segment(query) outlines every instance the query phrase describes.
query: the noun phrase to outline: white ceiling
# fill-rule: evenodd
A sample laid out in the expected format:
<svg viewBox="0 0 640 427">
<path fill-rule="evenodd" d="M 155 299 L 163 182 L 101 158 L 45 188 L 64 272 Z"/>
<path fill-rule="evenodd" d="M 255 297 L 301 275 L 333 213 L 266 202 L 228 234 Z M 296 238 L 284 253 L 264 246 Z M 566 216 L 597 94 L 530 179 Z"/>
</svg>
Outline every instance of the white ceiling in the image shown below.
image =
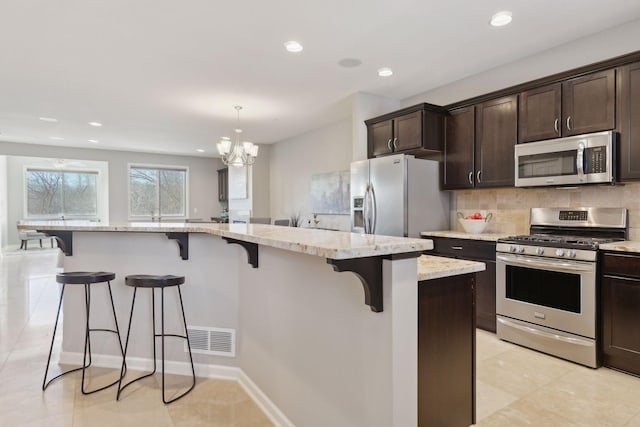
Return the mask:
<svg viewBox="0 0 640 427">
<path fill-rule="evenodd" d="M 634 0 L 446 0 L 225 0 L 0 0 L 0 140 L 66 146 L 212 156 L 219 137 L 231 134 L 235 124 L 234 104 L 244 105 L 240 118 L 245 140 L 268 144 L 347 117 L 350 111 L 345 99 L 357 91 L 402 99 L 568 42 L 640 18 L 640 1 Z M 513 24 L 500 30 L 487 25 L 491 15 L 504 8 L 513 11 Z M 293 39 L 303 43 L 304 51 L 298 55 L 285 52 L 283 42 Z M 344 58 L 358 58 L 363 64 L 356 68 L 342 68 L 336 63 Z M 375 71 L 384 65 L 393 68 L 394 76 L 380 79 Z M 55 117 L 58 123 L 42 122 L 38 117 Z M 104 123 L 100 129 L 87 125 L 90 120 Z M 196 154 L 198 148 L 207 150 L 204 154 Z"/>
</svg>

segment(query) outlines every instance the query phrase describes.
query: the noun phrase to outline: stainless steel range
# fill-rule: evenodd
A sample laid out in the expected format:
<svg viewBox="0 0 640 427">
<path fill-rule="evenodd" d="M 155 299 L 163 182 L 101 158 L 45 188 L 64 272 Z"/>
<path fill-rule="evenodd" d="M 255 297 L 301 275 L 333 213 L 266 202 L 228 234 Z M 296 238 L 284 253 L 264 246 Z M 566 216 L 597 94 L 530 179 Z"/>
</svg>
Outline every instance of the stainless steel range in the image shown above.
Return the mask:
<svg viewBox="0 0 640 427">
<path fill-rule="evenodd" d="M 496 248 L 496 288 L 497 336 L 502 339 L 592 367 L 598 367 L 596 333 L 597 293 L 597 252 L 599 244 L 619 240 L 625 240 L 627 236 L 627 209 L 621 208 L 531 208 L 530 234 L 499 239 Z"/>
</svg>

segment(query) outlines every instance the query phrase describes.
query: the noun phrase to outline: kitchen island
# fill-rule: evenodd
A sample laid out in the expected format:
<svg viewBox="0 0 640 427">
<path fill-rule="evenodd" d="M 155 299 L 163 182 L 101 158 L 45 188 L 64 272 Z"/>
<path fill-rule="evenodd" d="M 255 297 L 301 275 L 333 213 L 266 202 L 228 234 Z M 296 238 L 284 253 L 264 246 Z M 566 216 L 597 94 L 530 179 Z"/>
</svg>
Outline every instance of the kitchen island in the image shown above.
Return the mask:
<svg viewBox="0 0 640 427">
<path fill-rule="evenodd" d="M 134 223 L 115 225 L 66 222 L 22 223 L 19 228 L 40 230 L 57 237 L 66 255 L 63 260 L 64 270 L 115 271 L 114 296 L 121 328 L 125 328 L 132 290 L 122 284 L 125 276 L 131 274 L 173 274 L 186 276 L 183 294 L 188 325 L 193 330 L 217 328 L 233 331 L 235 339 L 234 351 L 224 356 L 208 350 L 193 355 L 198 375 L 225 377 L 238 380 L 278 426 L 418 426 L 418 256 L 433 246 L 429 240 L 399 238 L 253 224 Z M 62 361 L 78 361 L 82 345 L 82 294 L 71 290 L 65 294 L 65 316 Z M 150 366 L 148 331 L 138 330 L 131 340 L 132 370 Z M 167 348 L 168 370 L 178 373 L 188 371 L 182 342 Z M 116 351 L 97 344 L 93 347 L 96 365 L 119 366 Z M 92 322 L 109 318 L 95 305 L 92 309 Z M 483 268 L 481 262 L 476 265 L 456 272 L 470 274 Z"/>
</svg>

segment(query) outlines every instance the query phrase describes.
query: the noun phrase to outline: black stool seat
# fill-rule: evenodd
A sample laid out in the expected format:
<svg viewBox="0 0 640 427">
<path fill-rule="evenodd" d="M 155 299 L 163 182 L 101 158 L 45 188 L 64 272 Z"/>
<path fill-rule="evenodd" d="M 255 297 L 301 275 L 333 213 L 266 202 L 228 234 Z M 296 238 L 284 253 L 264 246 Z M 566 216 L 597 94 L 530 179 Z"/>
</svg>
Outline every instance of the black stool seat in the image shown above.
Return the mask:
<svg viewBox="0 0 640 427">
<path fill-rule="evenodd" d="M 127 286 L 148 288 L 161 288 L 181 285 L 185 283 L 185 276 L 163 275 L 130 275 L 125 277 L 125 283 Z"/>
<path fill-rule="evenodd" d="M 82 371 L 81 388 L 81 392 L 86 395 L 100 391 L 119 383 L 123 370 L 127 370 L 125 365 L 121 370 L 121 376 L 115 381 L 111 383 L 92 390 L 87 390 L 87 384 L 85 381 L 85 375 L 92 362 L 91 357 L 91 334 L 97 332 L 104 332 L 113 334 L 117 339 L 118 346 L 124 362 L 125 353 L 120 335 L 110 282 L 115 279 L 115 273 L 99 271 L 101 272 L 69 272 L 61 273 L 56 275 L 56 282 L 61 284 L 60 296 L 46 368 L 42 387 L 43 391 L 56 379 L 73 372 Z M 63 372 L 51 379 L 47 380 L 55 338 L 65 291 L 66 285 L 84 285 L 84 301 L 85 321 L 83 362 L 81 367 L 71 369 Z M 106 284 L 111 311 L 113 318 L 114 327 L 112 329 L 108 328 L 98 328 L 90 326 L 91 289 L 95 287 L 100 283 Z"/>
<path fill-rule="evenodd" d="M 107 272 L 67 272 L 65 273 L 61 273 L 56 275 L 56 282 L 63 284 L 81 284 L 98 283 L 111 281 L 115 279 L 115 273 Z"/>
</svg>

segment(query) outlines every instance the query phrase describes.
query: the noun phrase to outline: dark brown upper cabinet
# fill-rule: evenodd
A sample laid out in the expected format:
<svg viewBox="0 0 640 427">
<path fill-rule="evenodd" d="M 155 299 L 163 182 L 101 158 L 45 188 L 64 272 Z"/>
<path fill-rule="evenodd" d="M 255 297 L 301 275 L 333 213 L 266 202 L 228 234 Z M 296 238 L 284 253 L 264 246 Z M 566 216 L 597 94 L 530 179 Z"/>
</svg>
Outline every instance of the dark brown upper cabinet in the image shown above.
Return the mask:
<svg viewBox="0 0 640 427">
<path fill-rule="evenodd" d="M 519 107 L 519 139 L 520 143 L 615 129 L 615 69 L 594 73 L 522 92 L 520 96 Z"/>
<path fill-rule="evenodd" d="M 443 173 L 442 188 L 447 190 L 473 188 L 475 181 L 474 158 L 475 126 L 475 107 L 468 107 L 452 110 L 445 120 L 445 144 L 443 160 Z"/>
<path fill-rule="evenodd" d="M 562 105 L 563 115 L 563 136 L 568 136 L 614 129 L 615 125 L 615 69 L 612 69 L 571 79 L 563 83 Z"/>
<path fill-rule="evenodd" d="M 446 112 L 440 107 L 429 104 L 423 103 L 365 121 L 368 132 L 368 157 L 370 158 L 395 153 L 415 154 L 416 157 L 442 151 L 444 119 Z"/>
<path fill-rule="evenodd" d="M 394 151 L 404 151 L 421 148 L 422 144 L 422 111 L 417 111 L 417 112 L 406 114 L 393 119 L 393 139 L 392 144 Z"/>
<path fill-rule="evenodd" d="M 617 95 L 618 107 L 618 122 L 617 127 L 620 133 L 619 144 L 620 163 L 619 172 L 619 180 L 633 180 L 640 179 L 640 61 L 618 69 Z"/>
<path fill-rule="evenodd" d="M 521 92 L 519 100 L 519 143 L 555 138 L 561 136 L 561 103 L 562 85 L 558 83 L 527 91 Z"/>
<path fill-rule="evenodd" d="M 481 103 L 476 106 L 475 155 L 475 187 L 491 187 L 514 186 L 514 147 L 517 141 L 518 111 L 518 95 L 513 95 Z"/>
<path fill-rule="evenodd" d="M 393 151 L 391 144 L 393 140 L 393 120 L 387 120 L 381 122 L 368 125 L 368 144 L 369 158 L 392 153 Z"/>
<path fill-rule="evenodd" d="M 218 200 L 221 202 L 228 202 L 228 168 L 225 168 L 217 170 L 218 176 Z"/>
</svg>

